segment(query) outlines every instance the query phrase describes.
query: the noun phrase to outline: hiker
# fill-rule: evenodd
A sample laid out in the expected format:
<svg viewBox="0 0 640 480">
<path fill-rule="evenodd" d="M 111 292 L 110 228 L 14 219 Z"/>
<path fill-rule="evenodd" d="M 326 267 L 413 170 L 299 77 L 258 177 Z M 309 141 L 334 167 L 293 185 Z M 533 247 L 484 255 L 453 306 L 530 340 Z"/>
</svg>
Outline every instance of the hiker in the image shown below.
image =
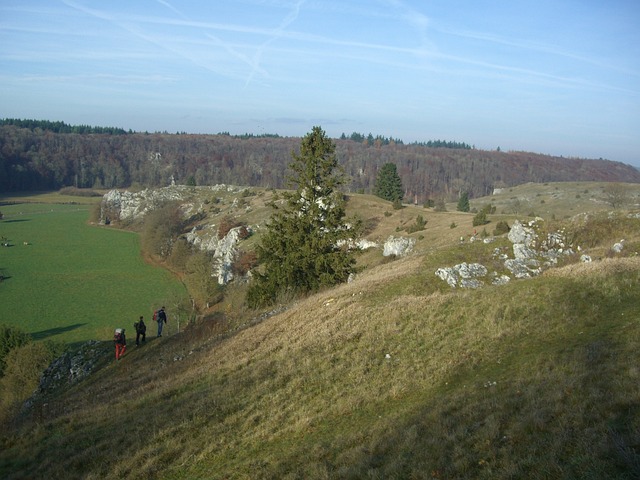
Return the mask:
<svg viewBox="0 0 640 480">
<path fill-rule="evenodd" d="M 126 342 L 125 329 L 117 328 L 114 335 L 115 351 L 115 357 L 118 361 L 124 354 L 126 350 Z"/>
<path fill-rule="evenodd" d="M 140 316 L 138 322 L 134 323 L 134 327 L 136 331 L 136 346 L 139 346 L 140 342 L 140 338 L 142 338 L 142 340 L 143 344 L 146 340 L 146 325 L 144 322 L 143 316 Z"/>
<path fill-rule="evenodd" d="M 167 319 L 164 306 L 163 306 L 156 312 L 155 319 L 158 324 L 157 337 L 161 337 L 162 335 L 163 325 L 167 323 Z"/>
</svg>

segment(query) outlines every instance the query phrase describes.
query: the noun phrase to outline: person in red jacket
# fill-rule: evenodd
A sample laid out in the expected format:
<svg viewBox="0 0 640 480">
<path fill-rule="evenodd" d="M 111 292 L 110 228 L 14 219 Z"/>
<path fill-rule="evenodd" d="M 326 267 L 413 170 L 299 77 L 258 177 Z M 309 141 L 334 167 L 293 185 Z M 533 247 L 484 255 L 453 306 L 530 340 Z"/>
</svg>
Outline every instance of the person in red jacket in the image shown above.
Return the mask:
<svg viewBox="0 0 640 480">
<path fill-rule="evenodd" d="M 118 361 L 124 354 L 126 350 L 126 342 L 125 329 L 119 328 L 115 330 L 114 338 L 115 348 L 115 357 Z"/>
</svg>

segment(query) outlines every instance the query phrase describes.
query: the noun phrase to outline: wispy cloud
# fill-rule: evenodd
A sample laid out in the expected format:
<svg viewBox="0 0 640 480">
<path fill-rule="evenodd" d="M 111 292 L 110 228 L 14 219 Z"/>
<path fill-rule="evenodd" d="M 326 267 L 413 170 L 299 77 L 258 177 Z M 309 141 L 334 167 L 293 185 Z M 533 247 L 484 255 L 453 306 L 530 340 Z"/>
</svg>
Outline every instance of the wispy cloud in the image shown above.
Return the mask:
<svg viewBox="0 0 640 480">
<path fill-rule="evenodd" d="M 105 82 L 109 84 L 134 85 L 135 84 L 142 85 L 168 83 L 175 83 L 178 79 L 175 77 L 159 75 L 121 75 L 99 74 L 58 75 L 23 74 L 18 76 L 17 75 L 0 75 L 0 80 L 8 82 L 23 82 L 49 84 L 87 84 Z"/>
<path fill-rule="evenodd" d="M 167 37 L 158 36 L 153 32 L 149 32 L 143 29 L 140 25 L 145 23 L 145 17 L 134 17 L 123 19 L 100 10 L 92 9 L 76 3 L 71 0 L 63 0 L 63 3 L 70 7 L 87 15 L 104 20 L 118 27 L 134 36 L 158 47 L 167 52 L 184 59 L 206 70 L 226 77 L 239 79 L 243 78 L 241 75 L 229 69 L 206 60 L 202 56 L 188 50 L 182 48 L 178 48 L 177 42 L 168 42 Z M 228 52 L 233 54 L 237 58 L 243 59 L 242 55 L 237 53 L 230 45 L 220 40 L 219 45 L 223 46 Z M 166 24 L 189 24 L 189 20 L 179 21 L 175 21 L 167 20 Z M 180 15 L 183 15 L 164 0 L 159 2 Z M 212 36 L 208 37 L 212 39 L 216 38 Z"/>
<path fill-rule="evenodd" d="M 254 66 L 245 83 L 245 87 L 249 85 L 256 72 L 261 71 L 260 65 L 262 56 L 265 49 L 268 45 L 284 35 L 285 29 L 298 18 L 302 6 L 306 0 L 298 0 L 293 6 L 292 10 L 283 20 L 280 24 L 273 32 L 266 42 L 262 43 L 258 48 L 253 58 L 253 62 Z"/>
<path fill-rule="evenodd" d="M 566 58 L 603 68 L 637 76 L 640 76 L 640 70 L 633 71 L 593 57 L 588 57 L 559 48 L 554 45 L 537 42 L 530 42 L 508 38 L 491 33 L 472 31 L 441 26 L 436 29 L 445 34 L 475 40 L 512 47 L 528 52 L 536 52 Z"/>
</svg>

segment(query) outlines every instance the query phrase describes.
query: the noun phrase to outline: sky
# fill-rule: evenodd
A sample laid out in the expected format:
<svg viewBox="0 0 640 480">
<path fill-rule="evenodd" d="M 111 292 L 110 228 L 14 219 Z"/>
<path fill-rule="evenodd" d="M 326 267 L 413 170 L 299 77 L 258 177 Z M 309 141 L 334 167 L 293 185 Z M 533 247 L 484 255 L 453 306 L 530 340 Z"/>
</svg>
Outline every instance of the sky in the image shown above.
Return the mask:
<svg viewBox="0 0 640 480">
<path fill-rule="evenodd" d="M 108 0 L 0 0 L 0 118 L 26 118 L 154 132 L 304 135 L 319 125 L 333 138 L 354 132 L 397 138 L 404 141 L 453 140 L 484 149 L 516 150 L 571 157 L 604 158 L 640 167 L 640 2 L 636 0 L 355 0 Z"/>
</svg>

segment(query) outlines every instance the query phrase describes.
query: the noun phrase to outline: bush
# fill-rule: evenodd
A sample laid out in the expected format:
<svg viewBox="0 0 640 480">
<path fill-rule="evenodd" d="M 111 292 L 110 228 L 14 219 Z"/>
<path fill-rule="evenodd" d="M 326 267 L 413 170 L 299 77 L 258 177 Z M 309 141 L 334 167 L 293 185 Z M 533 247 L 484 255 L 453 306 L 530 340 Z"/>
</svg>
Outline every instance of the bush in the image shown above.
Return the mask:
<svg viewBox="0 0 640 480">
<path fill-rule="evenodd" d="M 198 252 L 189 257 L 186 264 L 187 272 L 184 281 L 192 298 L 201 306 L 209 304 L 216 303 L 222 299 L 222 288 L 218 283 L 216 278 L 212 276 L 212 263 L 210 255 L 205 252 Z"/>
<path fill-rule="evenodd" d="M 244 251 L 240 251 L 235 260 L 232 266 L 233 273 L 239 276 L 244 276 L 252 269 L 257 266 L 258 262 L 256 253 L 252 251 L 246 252 Z"/>
<path fill-rule="evenodd" d="M 141 236 L 141 243 L 144 251 L 151 254 L 158 255 L 164 258 L 169 257 L 174 242 L 182 232 L 183 222 L 179 206 L 173 203 L 170 203 L 149 213 L 145 217 L 143 229 Z"/>
<path fill-rule="evenodd" d="M 380 218 L 378 217 L 373 217 L 366 219 L 363 223 L 363 231 L 362 235 L 365 236 L 375 231 L 376 227 L 378 226 L 380 222 Z"/>
<path fill-rule="evenodd" d="M 438 199 L 435 204 L 434 206 L 434 210 L 437 212 L 446 212 L 446 205 L 444 199 Z"/>
<path fill-rule="evenodd" d="M 40 376 L 54 358 L 61 353 L 62 349 L 58 344 L 38 342 L 31 342 L 12 349 L 6 357 L 5 375 L 0 379 L 0 411 L 4 416 L 0 421 L 6 421 L 33 392 L 37 388 Z"/>
<path fill-rule="evenodd" d="M 482 210 L 475 215 L 472 222 L 473 226 L 478 226 L 487 224 L 488 222 L 486 214 L 484 210 Z"/>
<path fill-rule="evenodd" d="M 510 228 L 507 223 L 506 221 L 499 221 L 496 225 L 496 226 L 493 233 L 495 237 L 496 236 L 501 235 L 509 232 Z"/>
<path fill-rule="evenodd" d="M 179 238 L 173 245 L 169 258 L 169 262 L 173 267 L 183 271 L 186 269 L 186 265 L 192 253 L 192 246 L 187 240 L 183 238 Z"/>
<path fill-rule="evenodd" d="M 227 215 L 222 218 L 219 225 L 218 230 L 218 239 L 222 239 L 228 234 L 230 230 L 237 227 L 244 226 L 243 222 L 239 222 L 234 216 Z"/>
<path fill-rule="evenodd" d="M 424 230 L 427 223 L 427 221 L 421 216 L 423 215 L 418 215 L 416 218 L 416 223 L 408 227 L 407 232 L 409 233 L 413 233 L 419 231 Z"/>
<path fill-rule="evenodd" d="M 0 377 L 3 375 L 6 364 L 6 360 L 8 355 L 13 349 L 18 348 L 30 342 L 31 342 L 31 336 L 25 332 L 18 328 L 4 325 L 0 325 Z"/>
</svg>

